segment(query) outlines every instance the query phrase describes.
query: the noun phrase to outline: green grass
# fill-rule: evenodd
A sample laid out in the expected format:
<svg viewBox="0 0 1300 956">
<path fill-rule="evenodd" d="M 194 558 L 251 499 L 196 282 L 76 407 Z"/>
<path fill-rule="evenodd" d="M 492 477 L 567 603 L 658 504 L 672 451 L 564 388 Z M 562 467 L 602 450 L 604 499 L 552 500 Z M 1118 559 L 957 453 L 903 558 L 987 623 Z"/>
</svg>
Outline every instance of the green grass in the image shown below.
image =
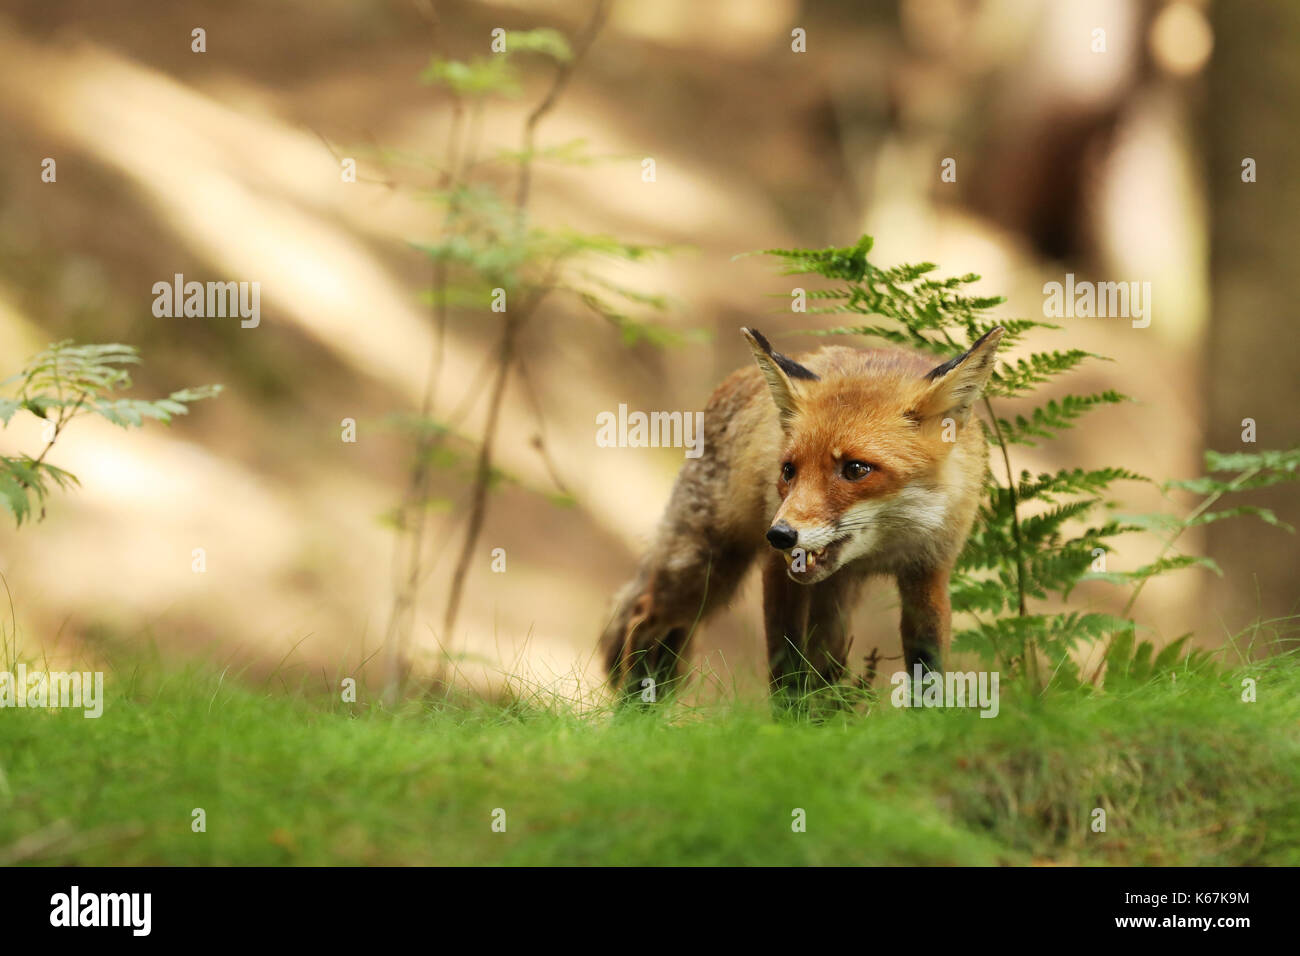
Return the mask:
<svg viewBox="0 0 1300 956">
<path fill-rule="evenodd" d="M 0 862 L 107 864 L 1086 864 L 1300 864 L 1300 664 L 1292 655 L 1234 673 L 1186 673 L 1103 693 L 1065 692 L 1021 699 L 1004 683 L 999 717 L 981 720 L 975 711 L 895 711 L 885 694 L 869 712 L 823 722 L 775 721 L 759 703 L 614 715 L 524 704 L 412 702 L 395 711 L 274 692 L 195 669 L 109 672 L 104 716 L 88 721 L 78 711 L 0 710 Z M 1259 678 L 1257 702 L 1241 702 L 1241 677 Z M 1106 833 L 1089 829 L 1095 807 L 1108 811 Z M 191 832 L 191 810 L 206 810 L 206 833 Z M 807 832 L 791 832 L 793 809 L 806 810 Z M 506 833 L 491 831 L 493 809 L 506 810 Z"/>
</svg>

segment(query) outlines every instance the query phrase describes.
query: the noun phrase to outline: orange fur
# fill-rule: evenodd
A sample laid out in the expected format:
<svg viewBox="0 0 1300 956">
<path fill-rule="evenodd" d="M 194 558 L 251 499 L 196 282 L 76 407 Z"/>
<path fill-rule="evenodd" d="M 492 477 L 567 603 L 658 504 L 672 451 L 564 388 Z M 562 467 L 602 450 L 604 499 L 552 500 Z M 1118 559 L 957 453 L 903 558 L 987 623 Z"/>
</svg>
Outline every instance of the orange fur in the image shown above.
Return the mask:
<svg viewBox="0 0 1300 956">
<path fill-rule="evenodd" d="M 987 445 L 970 412 L 990 373 L 1002 329 L 994 329 L 966 353 L 936 368 L 932 359 L 901 350 L 828 347 L 790 359 L 772 350 L 762 335 L 745 329 L 757 364 L 729 376 L 712 395 L 705 410 L 704 454 L 683 466 L 655 540 L 633 580 L 621 591 L 600 643 L 612 682 L 629 694 L 677 679 L 693 625 L 726 601 L 756 556 L 764 553 L 764 598 L 770 674 L 775 687 L 808 677 L 832 683 L 842 674 L 849 639 L 845 623 L 863 578 L 877 573 L 895 577 L 903 604 L 902 633 L 906 662 L 939 669 L 950 630 L 947 578 L 973 523 L 987 468 Z"/>
</svg>

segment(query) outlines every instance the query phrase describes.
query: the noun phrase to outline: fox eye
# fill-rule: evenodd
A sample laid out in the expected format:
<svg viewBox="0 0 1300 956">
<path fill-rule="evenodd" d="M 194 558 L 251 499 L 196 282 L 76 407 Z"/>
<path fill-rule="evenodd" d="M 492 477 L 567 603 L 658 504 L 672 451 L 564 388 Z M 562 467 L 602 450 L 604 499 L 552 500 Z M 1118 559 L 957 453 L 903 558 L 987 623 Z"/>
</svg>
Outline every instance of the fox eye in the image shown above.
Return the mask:
<svg viewBox="0 0 1300 956">
<path fill-rule="evenodd" d="M 787 462 L 782 465 L 781 477 L 783 481 L 788 482 L 792 481 L 795 475 L 795 468 L 791 462 Z"/>
<path fill-rule="evenodd" d="M 850 481 L 856 481 L 861 479 L 874 470 L 872 465 L 856 460 L 853 460 L 845 463 L 842 470 L 842 474 L 844 478 Z"/>
</svg>

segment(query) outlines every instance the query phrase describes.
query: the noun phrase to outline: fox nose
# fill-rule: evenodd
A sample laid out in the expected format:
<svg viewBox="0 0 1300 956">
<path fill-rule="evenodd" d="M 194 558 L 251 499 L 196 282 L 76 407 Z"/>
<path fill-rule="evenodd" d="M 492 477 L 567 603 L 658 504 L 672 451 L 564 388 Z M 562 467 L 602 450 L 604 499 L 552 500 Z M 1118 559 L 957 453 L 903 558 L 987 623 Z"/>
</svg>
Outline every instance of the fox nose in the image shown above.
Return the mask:
<svg viewBox="0 0 1300 956">
<path fill-rule="evenodd" d="M 794 547 L 798 539 L 798 533 L 782 520 L 772 526 L 766 534 L 766 538 L 773 547 L 779 550 L 786 550 Z"/>
</svg>

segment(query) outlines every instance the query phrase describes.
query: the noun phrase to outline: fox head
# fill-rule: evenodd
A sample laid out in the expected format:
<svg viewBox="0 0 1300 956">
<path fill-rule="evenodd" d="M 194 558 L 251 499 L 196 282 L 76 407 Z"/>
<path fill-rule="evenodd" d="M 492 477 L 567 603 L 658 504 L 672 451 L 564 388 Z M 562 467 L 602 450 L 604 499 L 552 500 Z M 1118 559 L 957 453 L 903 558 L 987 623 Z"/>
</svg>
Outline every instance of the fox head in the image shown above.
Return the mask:
<svg viewBox="0 0 1300 956">
<path fill-rule="evenodd" d="M 980 486 L 988 460 L 981 435 L 976 454 L 970 441 L 958 441 L 994 368 L 994 356 L 1004 329 L 997 327 L 985 334 L 969 350 L 933 368 L 913 354 L 901 351 L 849 352 L 818 364 L 822 375 L 775 351 L 758 330 L 743 329 L 777 408 L 785 440 L 783 453 L 773 475 L 782 501 L 766 535 L 772 546 L 786 553 L 792 579 L 804 584 L 821 581 L 851 561 L 892 548 L 925 549 L 927 539 L 943 539 L 954 497 Z"/>
</svg>

